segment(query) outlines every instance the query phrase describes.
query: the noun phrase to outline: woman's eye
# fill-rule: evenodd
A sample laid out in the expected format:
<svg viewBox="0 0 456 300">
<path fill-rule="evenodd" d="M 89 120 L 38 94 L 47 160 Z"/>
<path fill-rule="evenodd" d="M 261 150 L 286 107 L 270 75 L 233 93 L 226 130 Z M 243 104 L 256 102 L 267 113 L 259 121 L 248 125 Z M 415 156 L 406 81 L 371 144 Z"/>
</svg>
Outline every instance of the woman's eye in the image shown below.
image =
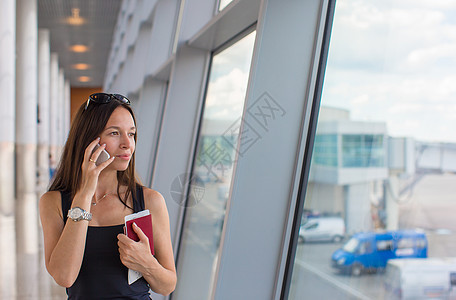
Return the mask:
<svg viewBox="0 0 456 300">
<path fill-rule="evenodd" d="M 131 133 L 128 135 L 133 136 L 137 135 L 135 134 L 137 133 Z"/>
<path fill-rule="evenodd" d="M 114 135 L 118 135 L 118 132 L 112 132 L 109 134 Z"/>
</svg>

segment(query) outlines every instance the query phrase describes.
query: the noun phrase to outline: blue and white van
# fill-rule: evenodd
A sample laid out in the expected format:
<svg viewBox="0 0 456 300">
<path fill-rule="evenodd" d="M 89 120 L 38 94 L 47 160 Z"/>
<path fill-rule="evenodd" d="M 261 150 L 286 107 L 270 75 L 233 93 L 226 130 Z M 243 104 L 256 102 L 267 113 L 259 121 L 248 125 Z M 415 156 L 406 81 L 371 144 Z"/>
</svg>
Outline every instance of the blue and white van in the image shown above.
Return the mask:
<svg viewBox="0 0 456 300">
<path fill-rule="evenodd" d="M 365 270 L 373 270 L 386 267 L 388 260 L 402 258 L 426 258 L 428 245 L 426 236 L 423 232 L 415 230 L 400 230 L 396 231 L 389 231 L 379 233 L 375 232 L 357 233 L 341 248 L 335 251 L 332 256 L 332 267 L 333 267 L 343 272 L 358 276 Z"/>
</svg>

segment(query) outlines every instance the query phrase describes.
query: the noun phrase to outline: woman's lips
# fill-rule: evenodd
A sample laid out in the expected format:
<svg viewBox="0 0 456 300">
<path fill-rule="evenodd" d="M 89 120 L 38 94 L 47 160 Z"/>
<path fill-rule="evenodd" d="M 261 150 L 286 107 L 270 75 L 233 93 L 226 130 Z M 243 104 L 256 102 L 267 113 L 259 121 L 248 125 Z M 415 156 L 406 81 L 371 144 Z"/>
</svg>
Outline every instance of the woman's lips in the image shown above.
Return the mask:
<svg viewBox="0 0 456 300">
<path fill-rule="evenodd" d="M 125 160 L 129 160 L 130 159 L 130 155 L 118 155 L 117 157 L 120 159 Z"/>
</svg>

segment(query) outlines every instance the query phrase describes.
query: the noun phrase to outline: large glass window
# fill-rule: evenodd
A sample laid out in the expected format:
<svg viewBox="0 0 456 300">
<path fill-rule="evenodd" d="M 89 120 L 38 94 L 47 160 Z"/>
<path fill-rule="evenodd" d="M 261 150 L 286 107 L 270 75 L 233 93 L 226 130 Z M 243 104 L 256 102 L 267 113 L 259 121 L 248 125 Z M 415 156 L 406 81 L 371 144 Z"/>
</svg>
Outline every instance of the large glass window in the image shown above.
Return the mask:
<svg viewBox="0 0 456 300">
<path fill-rule="evenodd" d="M 186 211 L 178 261 L 178 270 L 179 278 L 177 287 L 172 299 L 199 300 L 210 298 L 215 269 L 217 262 L 220 239 L 236 156 L 239 128 L 243 110 L 254 43 L 256 32 L 252 32 L 222 51 L 214 54 L 212 62 L 195 160 L 192 174 L 199 191 L 199 196 L 189 204 Z"/>
<path fill-rule="evenodd" d="M 456 104 L 455 72 L 456 66 L 456 2 L 443 0 L 429 1 L 387 0 L 339 0 L 337 1 L 311 165 L 304 205 L 304 222 L 311 220 L 320 224 L 311 234 L 320 238 L 311 240 L 302 223 L 294 264 L 289 299 L 423 299 L 428 298 L 449 299 L 456 296 L 456 290 L 451 286 L 450 270 L 456 270 L 455 261 L 444 258 L 455 256 L 456 224 L 454 220 L 456 185 Z M 343 232 L 343 239 L 335 238 Z"/>
<path fill-rule="evenodd" d="M 220 0 L 219 3 L 219 11 L 221 11 L 233 1 L 234 0 Z"/>
<path fill-rule="evenodd" d="M 385 167 L 386 149 L 383 143 L 383 135 L 363 134 L 342 135 L 342 167 Z"/>
<path fill-rule="evenodd" d="M 337 167 L 338 165 L 338 136 L 335 134 L 322 134 L 316 136 L 314 144 L 315 149 L 314 154 L 314 163 L 326 166 Z"/>
</svg>

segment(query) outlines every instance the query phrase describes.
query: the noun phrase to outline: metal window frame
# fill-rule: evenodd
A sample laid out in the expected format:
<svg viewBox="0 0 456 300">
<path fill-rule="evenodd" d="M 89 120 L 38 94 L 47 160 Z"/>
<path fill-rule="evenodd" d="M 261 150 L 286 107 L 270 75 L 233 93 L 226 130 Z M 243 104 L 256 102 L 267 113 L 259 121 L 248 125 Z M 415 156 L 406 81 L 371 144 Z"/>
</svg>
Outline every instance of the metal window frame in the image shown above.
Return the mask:
<svg viewBox="0 0 456 300">
<path fill-rule="evenodd" d="M 294 209 L 294 215 L 290 243 L 288 250 L 285 267 L 284 278 L 281 292 L 280 299 L 288 299 L 293 271 L 294 264 L 298 242 L 299 232 L 305 200 L 306 193 L 310 170 L 313 150 L 318 120 L 318 116 L 321 102 L 321 95 L 323 86 L 330 41 L 332 27 L 335 9 L 335 0 L 330 0 L 327 7 L 325 25 L 323 36 L 323 44 L 320 51 L 319 60 L 316 83 L 311 111 L 305 151 L 304 155 L 305 159 L 301 173 L 299 184 L 299 188 L 296 205 Z"/>
</svg>

